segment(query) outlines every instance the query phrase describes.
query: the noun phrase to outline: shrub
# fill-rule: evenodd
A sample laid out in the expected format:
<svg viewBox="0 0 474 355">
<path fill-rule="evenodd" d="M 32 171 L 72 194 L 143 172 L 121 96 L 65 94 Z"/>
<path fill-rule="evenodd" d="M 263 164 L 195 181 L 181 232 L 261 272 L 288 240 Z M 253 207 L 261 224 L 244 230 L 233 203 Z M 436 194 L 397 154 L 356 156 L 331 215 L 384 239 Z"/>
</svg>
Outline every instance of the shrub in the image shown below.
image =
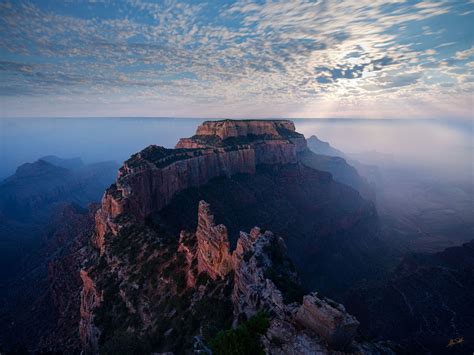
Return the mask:
<svg viewBox="0 0 474 355">
<path fill-rule="evenodd" d="M 265 333 L 269 326 L 269 321 L 266 315 L 260 312 L 239 326 L 235 329 L 220 331 L 210 342 L 210 346 L 214 353 L 218 355 L 235 355 L 258 354 L 265 354 L 260 341 L 260 336 Z"/>
<path fill-rule="evenodd" d="M 265 271 L 265 277 L 271 280 L 275 285 L 281 292 L 283 296 L 284 303 L 287 304 L 294 302 L 302 303 L 303 298 L 305 293 L 303 289 L 299 284 L 294 281 L 289 277 L 283 273 L 278 272 L 275 268 L 267 268 Z"/>
</svg>

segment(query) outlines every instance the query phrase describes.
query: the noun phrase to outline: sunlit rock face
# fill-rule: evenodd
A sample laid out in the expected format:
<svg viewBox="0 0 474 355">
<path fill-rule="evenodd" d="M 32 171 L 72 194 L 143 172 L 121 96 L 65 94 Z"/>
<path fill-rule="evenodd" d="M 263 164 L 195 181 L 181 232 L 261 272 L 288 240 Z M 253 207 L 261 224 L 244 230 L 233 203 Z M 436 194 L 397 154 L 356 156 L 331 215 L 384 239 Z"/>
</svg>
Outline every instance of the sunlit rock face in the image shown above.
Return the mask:
<svg viewBox="0 0 474 355">
<path fill-rule="evenodd" d="M 285 298 L 284 293 L 277 287 L 272 279 L 277 278 L 276 273 L 288 283 L 299 285 L 298 277 L 292 268 L 292 264 L 286 256 L 286 246 L 283 240 L 269 231 L 262 232 L 259 227 L 254 227 L 249 233 L 241 232 L 235 250 L 230 254 L 227 229 L 223 224 L 216 225 L 209 204 L 200 200 L 198 212 L 198 225 L 195 235 L 195 243 L 194 256 L 187 245 L 190 241 L 184 242 L 182 237 L 178 249 L 186 253 L 187 265 L 192 264 L 192 259 L 197 259 L 197 271 L 206 273 L 214 280 L 223 279 L 232 272 L 233 280 L 232 302 L 236 321 L 243 314 L 248 318 L 254 315 L 260 310 L 270 310 L 274 316 L 268 335 L 269 338 L 281 337 L 280 342 L 286 346 L 288 353 L 300 348 L 306 349 L 309 354 L 312 349 L 324 353 L 328 352 L 325 343 L 336 349 L 344 349 L 353 342 L 359 323 L 354 317 L 347 313 L 342 305 L 313 293 L 303 297 L 300 289 L 300 296 L 290 300 Z M 269 342 L 268 350 L 275 350 Z M 194 285 L 193 280 L 187 285 Z"/>
<path fill-rule="evenodd" d="M 204 185 L 212 179 L 221 176 L 229 176 L 239 173 L 246 173 L 251 174 L 255 172 L 255 152 L 247 147 L 235 147 L 235 149 L 203 149 L 175 150 L 154 146 L 150 146 L 126 161 L 120 170 L 117 182 L 108 189 L 103 197 L 101 210 L 97 213 L 96 220 L 97 225 L 96 244 L 102 245 L 105 234 L 110 231 L 113 235 L 117 235 L 117 227 L 114 223 L 114 219 L 124 212 L 129 213 L 139 220 L 143 220 L 154 211 L 158 211 L 168 204 L 176 193 L 188 188 Z"/>
<path fill-rule="evenodd" d="M 306 150 L 306 142 L 303 135 L 296 132 L 293 122 L 285 120 L 225 120 L 221 121 L 208 121 L 199 126 L 194 137 L 181 139 L 176 146 L 176 148 L 184 148 L 229 147 L 236 145 L 245 144 L 255 151 L 256 161 L 257 164 L 278 164 L 293 163 L 297 161 L 296 153 Z"/>
<path fill-rule="evenodd" d="M 198 227 L 196 231 L 196 237 L 198 246 L 197 250 L 198 272 L 206 272 L 211 278 L 224 277 L 232 268 L 232 260 L 229 251 L 229 241 L 227 232 L 227 228 L 223 225 L 215 225 L 213 216 L 210 211 L 209 206 L 204 200 L 199 203 L 198 218 Z"/>
<path fill-rule="evenodd" d="M 264 135 L 268 135 L 272 137 L 280 137 L 288 132 L 295 132 L 295 128 L 294 123 L 288 120 L 275 120 L 271 121 L 267 120 L 225 120 L 221 121 L 207 121 L 198 127 L 196 134 L 198 136 L 216 136 L 223 140 L 228 138 L 253 135 L 255 136 Z"/>
</svg>

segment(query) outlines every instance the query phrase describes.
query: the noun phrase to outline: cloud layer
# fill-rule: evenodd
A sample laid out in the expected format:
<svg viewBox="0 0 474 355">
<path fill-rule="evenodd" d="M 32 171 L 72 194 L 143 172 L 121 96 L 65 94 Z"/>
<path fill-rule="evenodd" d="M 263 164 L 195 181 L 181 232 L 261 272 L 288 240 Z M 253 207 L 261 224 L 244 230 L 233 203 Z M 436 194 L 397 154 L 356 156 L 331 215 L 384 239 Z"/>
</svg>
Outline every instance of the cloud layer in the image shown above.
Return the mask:
<svg viewBox="0 0 474 355">
<path fill-rule="evenodd" d="M 474 15 L 474 2 L 349 0 L 343 1 L 286 1 L 188 2 L 164 1 L 158 3 L 136 0 L 115 2 L 98 0 L 65 2 L 33 1 L 0 2 L 0 114 L 4 116 L 115 116 L 143 115 L 149 116 L 264 117 L 471 117 L 474 70 L 474 54 L 472 26 Z"/>
</svg>

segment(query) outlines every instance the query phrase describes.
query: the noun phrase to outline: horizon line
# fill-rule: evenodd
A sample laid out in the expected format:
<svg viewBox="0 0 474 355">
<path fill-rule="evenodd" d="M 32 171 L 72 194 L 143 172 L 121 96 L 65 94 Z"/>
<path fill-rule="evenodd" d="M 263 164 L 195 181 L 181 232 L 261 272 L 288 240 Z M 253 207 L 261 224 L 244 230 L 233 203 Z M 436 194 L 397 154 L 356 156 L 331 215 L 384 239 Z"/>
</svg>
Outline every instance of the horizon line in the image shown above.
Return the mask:
<svg viewBox="0 0 474 355">
<path fill-rule="evenodd" d="M 410 117 L 402 118 L 381 118 L 345 117 L 268 117 L 243 117 L 239 118 L 221 117 L 209 117 L 187 116 L 9 116 L 0 116 L 0 119 L 189 119 L 214 121 L 221 120 L 362 120 L 406 121 L 422 120 L 439 121 L 451 120 L 466 121 L 472 121 L 472 117 L 430 118 L 428 117 L 408 118 Z"/>
</svg>

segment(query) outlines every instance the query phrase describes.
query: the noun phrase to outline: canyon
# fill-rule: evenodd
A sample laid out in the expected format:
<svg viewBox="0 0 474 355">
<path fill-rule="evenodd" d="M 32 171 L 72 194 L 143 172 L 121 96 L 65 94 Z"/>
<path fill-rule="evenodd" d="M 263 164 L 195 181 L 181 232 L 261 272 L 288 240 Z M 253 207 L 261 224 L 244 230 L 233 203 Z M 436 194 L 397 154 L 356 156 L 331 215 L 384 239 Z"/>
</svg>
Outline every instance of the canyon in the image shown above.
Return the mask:
<svg viewBox="0 0 474 355">
<path fill-rule="evenodd" d="M 30 351 L 100 354 L 189 353 L 227 353 L 232 347 L 237 353 L 304 354 L 356 353 L 361 354 L 386 354 L 443 350 L 456 354 L 470 349 L 471 313 L 465 311 L 472 297 L 472 242 L 439 254 L 403 254 L 386 243 L 386 227 L 380 223 L 373 180 L 358 173 L 367 169 L 315 137 L 307 141 L 289 120 L 222 120 L 202 122 L 192 137 L 181 138 L 173 149 L 152 145 L 131 156 L 118 170 L 118 174 L 89 174 L 80 160 L 48 157 L 22 167 L 0 186 L 0 191 L 7 191 L 0 205 L 12 231 L 20 220 L 29 216 L 40 223 L 44 244 L 36 260 L 45 260 L 42 268 L 33 267 L 22 282 L 9 288 L 5 306 L 14 305 L 12 313 L 5 309 L 1 316 L 0 346 L 9 352 L 24 351 L 10 344 L 20 343 Z M 108 180 L 101 203 L 86 207 L 86 202 L 98 196 L 98 185 Z M 464 343 L 445 348 L 450 340 L 463 337 Z M 7 207 L 11 204 L 24 214 L 20 217 Z M 425 318 L 434 324 L 439 317 L 444 323 L 427 327 Z M 45 215 L 38 212 L 39 206 L 47 206 Z M 86 176 L 96 181 L 86 184 Z M 428 335 L 437 333 L 436 341 Z"/>
<path fill-rule="evenodd" d="M 127 242 L 114 240 L 110 246 L 106 244 L 97 264 L 81 272 L 82 281 L 80 334 L 86 352 L 95 353 L 101 349 L 111 353 L 123 345 L 117 336 L 122 336 L 125 331 L 117 322 L 107 323 L 109 327 L 103 327 L 103 320 L 97 321 L 97 317 L 107 316 L 117 320 L 121 317 L 136 317 L 135 323 L 125 323 L 127 331 L 133 329 L 137 337 L 131 344 L 141 343 L 142 349 L 150 347 L 161 351 L 186 352 L 187 346 L 199 350 L 217 334 L 215 329 L 202 330 L 212 322 L 208 317 L 212 318 L 221 313 L 227 314 L 221 325 L 229 327 L 256 316 L 258 312 L 265 311 L 269 318 L 268 328 L 261 337 L 262 351 L 273 354 L 292 354 L 298 349 L 302 354 L 327 353 L 338 349 L 363 354 L 369 354 L 379 351 L 388 354 L 394 353 L 390 343 L 361 342 L 354 340 L 360 323 L 345 310 L 343 306 L 315 292 L 305 295 L 294 266 L 286 254 L 285 241 L 271 232 L 255 227 L 248 233 L 240 232 L 235 250 L 231 251 L 226 225 L 216 224 L 210 205 L 204 201 L 198 203 L 197 228 L 195 232 L 182 231 L 177 245 L 168 245 L 159 252 L 170 255 L 168 259 L 159 256 L 161 262 L 154 265 L 155 269 L 141 289 L 129 283 L 142 273 L 150 261 L 145 247 L 136 252 L 136 261 L 133 265 L 122 259 L 122 250 L 118 251 L 114 244 L 135 243 L 151 231 L 123 235 L 122 229 L 115 238 L 133 238 Z M 160 337 L 179 337 L 173 347 L 169 341 L 158 345 L 147 342 L 145 334 L 152 328 L 159 327 L 158 319 L 171 326 Z M 110 293 L 103 288 L 105 278 L 109 282 L 117 277 L 120 290 L 118 294 Z M 193 344 L 178 326 L 180 320 L 188 323 L 187 328 L 194 333 Z M 113 264 L 114 269 L 107 269 L 112 275 L 105 276 L 100 263 Z M 202 302 L 210 302 L 210 296 L 214 309 L 206 307 L 206 315 L 201 314 Z M 169 304 L 172 298 L 187 302 L 179 307 Z M 123 304 L 119 315 L 117 301 Z M 157 279 L 155 287 L 147 283 Z M 163 314 L 157 314 L 164 309 L 170 309 Z M 118 300 L 110 298 L 119 296 Z"/>
<path fill-rule="evenodd" d="M 126 332 L 129 342 L 161 351 L 183 352 L 199 344 L 211 344 L 218 331 L 241 324 L 264 311 L 269 313 L 269 333 L 260 339 L 262 346 L 273 353 L 290 353 L 296 348 L 325 353 L 335 349 L 365 351 L 386 345 L 354 341 L 359 322 L 347 313 L 343 306 L 314 292 L 304 295 L 307 291 L 316 289 L 337 290 L 353 280 L 378 270 L 377 254 L 381 247 L 376 238 L 376 213 L 372 203 L 362 198 L 359 192 L 335 181 L 330 174 L 305 165 L 301 155 L 312 157 L 304 136 L 296 132 L 291 121 L 223 121 L 203 122 L 193 137 L 181 139 L 173 150 L 151 145 L 133 156 L 120 168 L 116 182 L 105 192 L 100 209 L 96 213 L 90 258 L 81 272 L 82 281 L 80 334 L 83 346 L 92 353 L 116 348 Z M 335 250 L 339 255 L 347 253 L 347 264 L 341 264 L 335 257 Z M 364 256 L 354 258 L 350 253 L 364 247 Z M 198 318 L 183 325 L 185 313 Z M 225 319 L 215 315 L 217 310 L 228 315 Z M 164 316 L 167 324 L 176 324 L 162 330 Z M 172 299 L 179 299 L 180 306 L 173 305 Z M 210 298 L 217 309 L 209 309 Z M 146 341 L 152 332 L 157 339 Z M 358 267 L 373 260 L 369 267 Z M 221 220 L 226 224 L 216 224 L 214 220 Z M 208 206 L 214 206 L 215 216 Z"/>
<path fill-rule="evenodd" d="M 79 321 L 80 292 L 82 284 L 78 273 L 83 261 L 87 256 L 86 247 L 89 243 L 94 220 L 94 215 L 104 191 L 116 177 L 119 165 L 113 162 L 86 164 L 79 158 L 64 159 L 54 156 L 45 156 L 34 162 L 21 165 L 14 174 L 0 183 L 0 347 L 15 353 L 30 350 L 48 349 L 52 351 L 75 351 L 81 346 L 77 334 L 77 325 Z"/>
</svg>

